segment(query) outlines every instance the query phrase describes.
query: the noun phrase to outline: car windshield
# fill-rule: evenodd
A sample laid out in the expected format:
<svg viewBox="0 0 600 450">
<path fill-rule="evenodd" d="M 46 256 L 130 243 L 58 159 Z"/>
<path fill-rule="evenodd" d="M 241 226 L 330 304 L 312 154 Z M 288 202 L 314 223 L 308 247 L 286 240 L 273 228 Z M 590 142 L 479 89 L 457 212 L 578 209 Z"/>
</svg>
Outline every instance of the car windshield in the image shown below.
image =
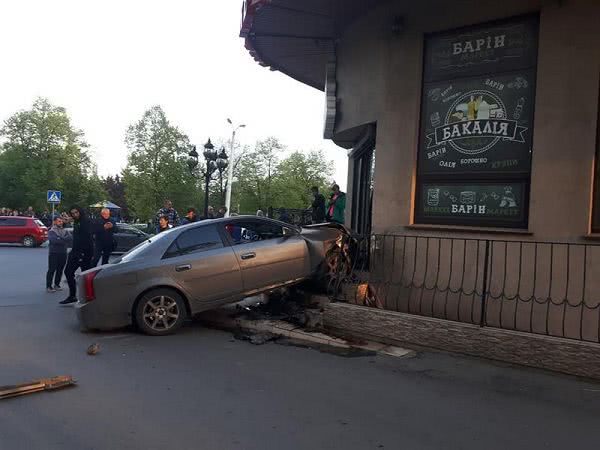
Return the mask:
<svg viewBox="0 0 600 450">
<path fill-rule="evenodd" d="M 37 219 L 34 220 L 34 221 L 36 224 L 37 225 L 41 227 L 45 227 L 44 223 Z"/>
</svg>

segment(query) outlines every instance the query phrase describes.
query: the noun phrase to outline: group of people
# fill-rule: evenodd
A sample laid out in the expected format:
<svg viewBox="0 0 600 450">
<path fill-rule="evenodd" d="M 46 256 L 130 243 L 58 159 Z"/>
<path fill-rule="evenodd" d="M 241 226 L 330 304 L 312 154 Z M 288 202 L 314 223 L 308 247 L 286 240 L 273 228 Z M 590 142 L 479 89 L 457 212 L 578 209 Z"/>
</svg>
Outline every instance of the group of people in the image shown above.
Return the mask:
<svg viewBox="0 0 600 450">
<path fill-rule="evenodd" d="M 346 201 L 346 197 L 345 193 L 341 191 L 339 185 L 334 184 L 328 201 L 326 202 L 324 195 L 319 192 L 319 188 L 316 186 L 312 186 L 313 201 L 311 205 L 312 219 L 313 223 L 333 222 L 335 223 L 344 224 L 344 220 Z"/>
<path fill-rule="evenodd" d="M 75 272 L 79 269 L 84 271 L 96 266 L 101 259 L 101 264 L 107 264 L 115 245 L 114 234 L 116 223 L 111 216 L 110 210 L 105 208 L 101 210 L 99 219 L 93 220 L 88 217 L 84 209 L 77 207 L 72 207 L 67 218 L 61 215 L 55 215 L 48 233 L 49 246 L 48 269 L 46 276 L 46 286 L 47 292 L 51 293 L 62 290 L 61 283 L 63 271 L 67 280 L 69 291 L 68 297 L 59 303 L 64 305 L 76 302 L 76 293 Z M 64 226 L 67 221 L 72 223 L 72 229 Z M 67 252 L 70 246 L 71 251 Z"/>
<path fill-rule="evenodd" d="M 5 216 L 11 216 L 32 217 L 36 217 L 33 207 L 29 206 L 26 210 L 13 209 L 5 207 L 0 208 L 0 215 Z"/>
<path fill-rule="evenodd" d="M 182 219 L 174 208 L 171 200 L 165 200 L 164 205 L 157 213 L 155 223 L 157 234 L 179 225 L 183 225 L 207 219 L 224 218 L 227 212 L 227 208 L 223 206 L 215 213 L 214 207 L 208 205 L 208 213 L 206 217 L 200 217 L 198 216 L 195 208 L 191 207 L 186 209 L 186 214 Z"/>
<path fill-rule="evenodd" d="M 46 227 L 50 228 L 52 224 L 52 214 L 47 210 L 39 214 L 35 212 L 34 208 L 30 205 L 27 209 L 23 210 L 7 208 L 6 207 L 0 208 L 0 216 L 12 216 L 27 217 L 36 218 L 40 220 Z M 69 215 L 63 212 L 62 214 L 63 218 Z"/>
<path fill-rule="evenodd" d="M 116 224 L 109 209 L 105 208 L 101 210 L 99 219 L 91 219 L 81 207 L 72 207 L 68 214 L 62 213 L 51 218 L 51 224 L 48 234 L 49 245 L 48 270 L 46 276 L 46 290 L 50 293 L 62 290 L 61 283 L 63 272 L 67 280 L 69 292 L 68 297 L 59 303 L 64 305 L 76 302 L 76 293 L 75 272 L 79 269 L 84 271 L 96 266 L 101 260 L 101 264 L 108 264 L 110 256 L 115 247 L 114 235 Z M 313 199 L 311 210 L 313 223 L 334 222 L 343 224 L 346 199 L 345 194 L 341 192 L 339 186 L 335 184 L 327 201 L 316 186 L 312 188 Z M 158 234 L 177 226 L 196 222 L 201 220 L 226 217 L 227 209 L 223 206 L 215 213 L 214 208 L 209 205 L 207 217 L 199 217 L 194 207 L 187 208 L 185 216 L 181 218 L 170 200 L 166 200 L 163 207 L 157 212 L 155 225 Z M 264 216 L 263 211 L 259 210 L 256 216 Z M 31 207 L 27 212 L 35 216 Z M 3 208 L 1 212 L 8 215 L 8 211 Z M 72 228 L 65 227 L 66 224 L 72 224 Z"/>
</svg>

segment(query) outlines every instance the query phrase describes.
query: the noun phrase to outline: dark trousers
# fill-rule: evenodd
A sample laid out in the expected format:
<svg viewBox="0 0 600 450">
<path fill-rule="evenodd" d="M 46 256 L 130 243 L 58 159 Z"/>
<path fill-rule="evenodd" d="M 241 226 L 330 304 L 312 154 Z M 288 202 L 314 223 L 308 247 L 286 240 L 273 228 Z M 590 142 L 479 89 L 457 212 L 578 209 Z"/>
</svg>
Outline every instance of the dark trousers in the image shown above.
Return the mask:
<svg viewBox="0 0 600 450">
<path fill-rule="evenodd" d="M 46 276 L 46 287 L 51 289 L 53 277 L 54 279 L 54 286 L 60 286 L 61 281 L 63 273 L 67 259 L 67 254 L 57 253 L 49 253 L 48 258 L 48 270 Z"/>
<path fill-rule="evenodd" d="M 112 250 L 112 246 L 110 247 L 96 247 L 95 250 L 93 259 L 92 263 L 92 267 L 96 267 L 101 258 L 102 262 L 102 265 L 108 264 L 109 260 Z"/>
<path fill-rule="evenodd" d="M 65 270 L 65 274 L 69 288 L 69 296 L 74 297 L 76 296 L 76 290 L 75 273 L 79 267 L 83 271 L 91 269 L 92 255 L 91 251 L 71 251 L 68 256 Z"/>
</svg>

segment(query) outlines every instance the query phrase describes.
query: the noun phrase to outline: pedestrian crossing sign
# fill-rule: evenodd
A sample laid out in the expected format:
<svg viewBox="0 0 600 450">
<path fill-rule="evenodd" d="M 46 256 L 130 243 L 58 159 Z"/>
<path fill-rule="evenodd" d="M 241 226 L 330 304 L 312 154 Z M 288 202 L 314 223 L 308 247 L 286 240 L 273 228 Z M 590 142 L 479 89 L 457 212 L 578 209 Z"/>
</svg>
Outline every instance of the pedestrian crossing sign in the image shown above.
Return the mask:
<svg viewBox="0 0 600 450">
<path fill-rule="evenodd" d="M 59 204 L 61 201 L 61 191 L 49 190 L 47 192 L 47 201 L 48 203 Z"/>
</svg>

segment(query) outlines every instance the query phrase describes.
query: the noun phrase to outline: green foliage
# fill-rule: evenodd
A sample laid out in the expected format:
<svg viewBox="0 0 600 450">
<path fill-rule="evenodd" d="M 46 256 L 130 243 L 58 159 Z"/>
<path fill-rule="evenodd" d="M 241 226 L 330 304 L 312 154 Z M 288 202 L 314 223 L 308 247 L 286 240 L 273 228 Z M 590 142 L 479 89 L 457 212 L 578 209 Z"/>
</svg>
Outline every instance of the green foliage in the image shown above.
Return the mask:
<svg viewBox="0 0 600 450">
<path fill-rule="evenodd" d="M 296 151 L 283 160 L 278 166 L 274 186 L 275 195 L 271 206 L 289 208 L 307 208 L 312 202 L 311 186 L 315 186 L 319 187 L 321 193 L 328 194 L 332 182 L 331 177 L 333 173 L 333 163 L 325 159 L 322 151 L 313 151 L 307 154 Z"/>
<path fill-rule="evenodd" d="M 255 213 L 258 209 L 267 210 L 271 204 L 275 196 L 274 185 L 279 160 L 279 156 L 285 149 L 283 146 L 276 138 L 271 137 L 262 141 L 258 141 L 253 151 L 248 152 L 240 160 L 235 172 L 235 177 L 237 181 L 233 187 L 233 191 L 232 205 L 240 205 L 240 212 L 249 213 Z"/>
<path fill-rule="evenodd" d="M 52 105 L 47 99 L 37 99 L 30 110 L 17 112 L 6 121 L 0 133 L 3 143 L 0 147 L 0 206 L 23 209 L 30 205 L 39 211 L 47 208 L 46 193 L 48 189 L 61 189 L 65 208 L 75 204 L 85 206 L 107 199 L 121 206 L 125 217 L 136 217 L 144 221 L 153 218 L 166 199 L 171 199 L 181 215 L 189 205 L 203 211 L 203 187 L 204 158 L 200 156 L 199 165 L 191 177 L 188 165 L 188 153 L 191 147 L 187 136 L 169 121 L 160 106 L 155 106 L 146 111 L 141 119 L 128 128 L 125 139 L 128 150 L 127 165 L 120 176 L 99 179 L 82 132 L 73 127 L 64 108 Z M 285 157 L 286 149 L 276 138 L 270 137 L 256 143 L 254 148 L 236 146 L 234 160 L 228 161 L 234 167 L 234 183 L 232 197 L 232 207 L 234 211 L 254 214 L 259 208 L 266 212 L 269 207 L 306 208 L 311 204 L 310 186 L 316 185 L 323 189 L 331 183 L 332 163 L 326 160 L 322 152 L 301 153 L 294 152 Z M 210 186 L 210 202 L 216 209 L 224 203 L 227 174 L 225 169 L 222 179 L 216 171 Z M 230 142 L 215 141 L 215 148 L 225 147 L 229 152 Z"/>
<path fill-rule="evenodd" d="M 129 217 L 128 205 L 127 204 L 125 192 L 125 185 L 119 175 L 113 176 L 108 176 L 102 180 L 103 187 L 107 194 L 107 200 L 112 202 L 121 207 L 121 216 L 126 219 L 130 218 Z"/>
<path fill-rule="evenodd" d="M 68 205 L 78 204 L 84 207 L 102 199 L 105 195 L 88 151 L 88 146 L 84 139 L 83 132 L 74 128 L 64 108 L 52 105 L 47 99 L 40 98 L 35 101 L 30 110 L 17 112 L 6 120 L 0 132 L 3 142 L 0 150 L 0 206 L 23 209 L 31 205 L 38 211 L 48 208 L 46 201 L 46 192 L 49 188 L 63 191 L 63 204 Z"/>
<path fill-rule="evenodd" d="M 188 136 L 183 133 L 175 126 L 170 124 L 161 106 L 154 106 L 144 113 L 142 119 L 128 128 L 125 140 L 129 151 L 127 167 L 122 172 L 128 208 L 139 218 L 143 220 L 153 219 L 157 211 L 163 204 L 165 199 L 172 200 L 176 208 L 181 211 L 190 205 L 200 209 L 202 196 L 199 178 L 191 176 L 187 164 L 187 155 L 191 147 Z M 201 173 L 201 166 L 197 172 Z"/>
<path fill-rule="evenodd" d="M 296 151 L 281 159 L 282 155 L 286 149 L 276 138 L 271 137 L 257 143 L 255 149 L 244 154 L 234 172 L 235 178 L 232 200 L 232 204 L 236 209 L 238 204 L 240 212 L 253 214 L 259 209 L 266 212 L 269 207 L 300 208 L 308 208 L 312 202 L 311 187 L 316 185 L 325 193 L 331 183 L 331 176 L 333 172 L 333 163 L 325 159 L 322 151 L 314 151 L 307 154 Z"/>
</svg>

